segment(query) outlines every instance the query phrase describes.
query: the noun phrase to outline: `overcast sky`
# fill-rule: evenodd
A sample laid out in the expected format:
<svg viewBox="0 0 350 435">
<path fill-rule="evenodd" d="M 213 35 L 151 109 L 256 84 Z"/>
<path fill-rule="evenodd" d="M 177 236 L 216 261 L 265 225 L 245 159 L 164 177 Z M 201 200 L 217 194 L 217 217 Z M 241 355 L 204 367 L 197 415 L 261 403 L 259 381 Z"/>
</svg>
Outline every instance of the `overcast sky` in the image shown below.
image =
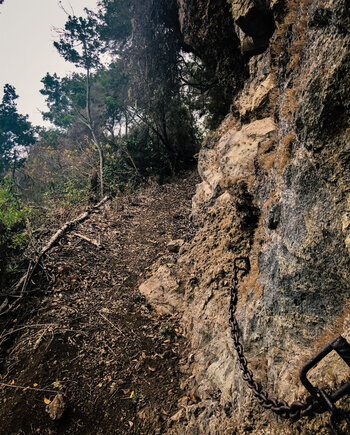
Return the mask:
<svg viewBox="0 0 350 435">
<path fill-rule="evenodd" d="M 55 35 L 53 27 L 63 27 L 67 17 L 60 7 L 57 0 L 5 0 L 4 4 L 0 5 L 0 98 L 2 98 L 4 84 L 8 83 L 14 86 L 19 97 L 17 101 L 18 109 L 20 113 L 29 115 L 29 120 L 35 125 L 44 125 L 39 110 L 45 110 L 44 97 L 38 92 L 42 87 L 40 81 L 49 71 L 52 75 L 55 71 L 60 77 L 74 71 L 74 66 L 64 61 L 53 46 Z M 62 0 L 62 4 L 67 12 L 72 13 L 72 7 L 76 15 L 82 15 L 84 6 L 96 11 L 98 0 Z"/>
</svg>

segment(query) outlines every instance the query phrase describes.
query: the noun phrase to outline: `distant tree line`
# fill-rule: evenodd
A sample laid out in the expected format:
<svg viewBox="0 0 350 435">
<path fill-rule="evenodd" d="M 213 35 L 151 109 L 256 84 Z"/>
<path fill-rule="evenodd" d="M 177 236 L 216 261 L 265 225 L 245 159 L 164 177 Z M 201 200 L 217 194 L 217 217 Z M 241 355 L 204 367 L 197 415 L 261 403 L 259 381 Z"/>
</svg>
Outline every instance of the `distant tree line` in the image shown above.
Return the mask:
<svg viewBox="0 0 350 435">
<path fill-rule="evenodd" d="M 116 194 L 135 189 L 152 178 L 160 182 L 195 164 L 204 131 L 216 127 L 227 111 L 230 99 L 222 96 L 231 94 L 222 89 L 214 67 L 207 68 L 185 43 L 179 25 L 177 0 L 100 0 L 97 14 L 86 9 L 83 17 L 68 15 L 64 29 L 57 30 L 55 46 L 61 56 L 76 67 L 75 72 L 60 78 L 55 72 L 47 73 L 42 79 L 42 94 L 46 100 L 47 108 L 42 114 L 43 118 L 51 123 L 49 128 L 35 127 L 16 109 L 18 96 L 14 87 L 6 83 L 0 105 L 0 286 L 4 286 L 8 277 L 18 274 L 18 255 L 28 244 L 32 220 L 45 221 L 51 212 L 82 201 L 95 201 L 104 193 Z"/>
<path fill-rule="evenodd" d="M 42 94 L 46 97 L 47 109 L 42 115 L 53 127 L 34 129 L 25 116 L 18 114 L 15 102 L 17 96 L 13 87 L 6 84 L 3 101 L 0 107 L 0 177 L 11 175 L 25 199 L 38 200 L 66 198 L 74 202 L 85 196 L 91 197 L 135 188 L 151 177 L 161 181 L 194 164 L 204 130 L 215 127 L 222 118 L 222 101 L 215 101 L 217 81 L 214 75 L 208 71 L 185 43 L 179 25 L 177 0 L 100 0 L 97 14 L 85 9 L 84 16 L 67 15 L 65 28 L 58 30 L 54 45 L 61 56 L 76 67 L 76 73 L 61 78 L 55 73 L 47 73 L 42 80 Z"/>
</svg>

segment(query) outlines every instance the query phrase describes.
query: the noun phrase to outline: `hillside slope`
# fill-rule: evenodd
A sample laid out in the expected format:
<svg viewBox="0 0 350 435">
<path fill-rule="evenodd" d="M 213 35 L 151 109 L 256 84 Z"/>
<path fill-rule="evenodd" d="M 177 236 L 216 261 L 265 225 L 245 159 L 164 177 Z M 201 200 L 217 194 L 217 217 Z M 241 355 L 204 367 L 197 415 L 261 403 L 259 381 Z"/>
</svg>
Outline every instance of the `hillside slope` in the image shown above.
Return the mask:
<svg viewBox="0 0 350 435">
<path fill-rule="evenodd" d="M 174 254 L 168 251 L 167 243 L 173 239 L 189 240 L 192 236 L 188 218 L 197 175 L 188 173 L 176 183 L 151 187 L 141 193 L 114 200 L 66 235 L 44 260 L 44 270 L 37 276 L 29 294 L 24 299 L 19 310 L 0 317 L 2 333 L 0 337 L 1 349 L 0 402 L 0 433 L 4 435 L 30 433 L 55 434 L 89 434 L 162 433 L 171 422 L 170 417 L 177 412 L 177 402 L 182 396 L 180 382 L 184 375 L 180 371 L 179 361 L 183 356 L 185 345 L 178 315 L 166 316 L 157 314 L 137 290 L 137 286 L 148 274 L 148 268 L 158 257 L 168 264 L 174 261 Z M 65 405 L 64 415 L 55 422 L 46 411 L 48 401 L 52 417 L 60 417 L 57 394 L 61 394 Z"/>
</svg>

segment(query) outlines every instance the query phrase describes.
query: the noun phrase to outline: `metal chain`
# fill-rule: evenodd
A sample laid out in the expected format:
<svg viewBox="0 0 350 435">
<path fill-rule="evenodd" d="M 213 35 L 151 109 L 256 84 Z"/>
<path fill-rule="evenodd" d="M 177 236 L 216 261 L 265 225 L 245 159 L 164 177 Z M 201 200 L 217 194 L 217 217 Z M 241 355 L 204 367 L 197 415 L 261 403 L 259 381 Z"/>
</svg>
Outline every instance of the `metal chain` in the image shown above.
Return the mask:
<svg viewBox="0 0 350 435">
<path fill-rule="evenodd" d="M 300 401 L 295 401 L 289 405 L 286 401 L 269 397 L 267 392 L 263 390 L 261 384 L 254 380 L 253 372 L 248 367 L 248 363 L 244 353 L 243 345 L 241 344 L 239 334 L 239 327 L 235 315 L 238 298 L 238 274 L 242 271 L 241 278 L 247 274 L 250 268 L 248 257 L 239 257 L 234 260 L 234 265 L 232 285 L 230 289 L 229 322 L 231 329 L 231 334 L 236 351 L 238 355 L 239 366 L 243 374 L 243 379 L 247 384 L 258 401 L 265 409 L 270 409 L 275 413 L 286 419 L 291 419 L 297 422 L 301 417 L 314 415 L 314 413 L 323 413 L 327 409 L 321 405 L 315 398 L 310 395 L 306 399 L 304 403 Z M 239 267 L 238 262 L 244 262 L 244 267 Z"/>
</svg>

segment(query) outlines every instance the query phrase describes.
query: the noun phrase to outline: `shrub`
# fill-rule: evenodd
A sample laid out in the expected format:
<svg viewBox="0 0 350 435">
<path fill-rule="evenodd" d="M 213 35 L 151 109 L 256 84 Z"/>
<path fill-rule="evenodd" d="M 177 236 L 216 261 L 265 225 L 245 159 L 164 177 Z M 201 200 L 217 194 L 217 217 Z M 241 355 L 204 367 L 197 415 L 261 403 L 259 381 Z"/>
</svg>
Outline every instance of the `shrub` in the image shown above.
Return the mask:
<svg viewBox="0 0 350 435">
<path fill-rule="evenodd" d="M 14 192 L 13 186 L 8 182 L 4 182 L 0 184 L 0 283 L 3 284 L 5 279 L 5 271 L 12 271 L 16 269 L 15 265 L 12 258 L 17 253 L 23 250 L 27 244 L 27 234 L 25 230 L 25 221 L 29 214 L 29 209 L 23 205 Z"/>
</svg>

